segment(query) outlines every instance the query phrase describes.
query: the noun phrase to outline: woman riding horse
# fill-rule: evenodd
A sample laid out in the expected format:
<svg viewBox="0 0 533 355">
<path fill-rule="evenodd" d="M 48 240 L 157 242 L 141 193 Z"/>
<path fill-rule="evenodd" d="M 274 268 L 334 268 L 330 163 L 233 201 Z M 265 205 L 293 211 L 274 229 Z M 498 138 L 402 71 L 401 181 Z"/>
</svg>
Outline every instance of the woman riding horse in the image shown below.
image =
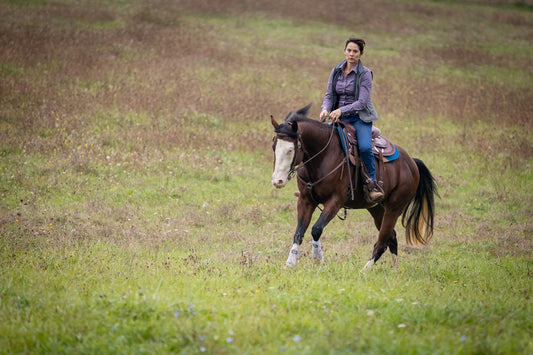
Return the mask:
<svg viewBox="0 0 533 355">
<path fill-rule="evenodd" d="M 273 142 L 275 157 L 272 182 L 275 187 L 282 188 L 286 185 L 292 173 L 296 172 L 299 191 L 297 207 L 297 225 L 287 265 L 291 267 L 296 265 L 300 247 L 315 210 L 321 204 L 323 208 L 320 216 L 312 227 L 311 234 L 313 238 L 312 246 L 314 258 L 321 260 L 322 254 L 320 238 L 325 227 L 337 214 L 341 208 L 368 209 L 379 232 L 378 239 L 374 246 L 371 258 L 365 266 L 365 270 L 369 268 L 389 249 L 392 254 L 393 265 L 396 264 L 398 245 L 395 228 L 397 220 L 403 214 L 402 223 L 406 229 L 405 233 L 407 244 L 427 244 L 433 233 L 435 182 L 429 170 L 421 160 L 411 158 L 401 146 L 396 146 L 398 157 L 394 160 L 384 164 L 382 177 L 384 189 L 384 197 L 380 203 L 372 203 L 365 198 L 362 185 L 356 184 L 354 194 L 349 194 L 351 175 L 360 179 L 361 169 L 351 166 L 342 149 L 340 138 L 333 126 L 306 117 L 311 105 L 289 114 L 283 123 L 279 123 L 271 116 L 271 121 L 276 133 Z"/>
<path fill-rule="evenodd" d="M 365 40 L 357 38 L 349 38 L 346 42 L 344 51 L 346 59 L 332 69 L 329 79 L 327 91 L 322 106 L 321 121 L 328 117 L 335 122 L 341 120 L 354 126 L 356 130 L 359 151 L 370 178 L 364 182 L 366 186 L 366 196 L 369 202 L 377 203 L 383 199 L 384 195 L 380 185 L 376 182 L 376 172 L 373 152 L 371 147 L 372 131 L 372 122 L 378 119 L 377 115 L 371 100 L 372 80 L 372 72 L 361 63 L 360 59 L 364 52 Z"/>
</svg>

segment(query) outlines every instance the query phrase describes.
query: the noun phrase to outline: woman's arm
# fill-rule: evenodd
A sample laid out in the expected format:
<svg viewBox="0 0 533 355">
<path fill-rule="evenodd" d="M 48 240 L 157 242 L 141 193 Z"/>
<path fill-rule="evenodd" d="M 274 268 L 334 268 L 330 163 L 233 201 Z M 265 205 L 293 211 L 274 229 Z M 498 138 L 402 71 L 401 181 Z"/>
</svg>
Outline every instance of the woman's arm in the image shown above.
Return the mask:
<svg viewBox="0 0 533 355">
<path fill-rule="evenodd" d="M 335 67 L 331 72 L 328 81 L 327 90 L 321 107 L 322 111 L 320 116 L 322 119 L 322 115 L 326 110 L 326 114 L 330 112 L 333 106 L 333 90 L 334 90 L 332 86 L 333 76 L 334 78 Z"/>
</svg>

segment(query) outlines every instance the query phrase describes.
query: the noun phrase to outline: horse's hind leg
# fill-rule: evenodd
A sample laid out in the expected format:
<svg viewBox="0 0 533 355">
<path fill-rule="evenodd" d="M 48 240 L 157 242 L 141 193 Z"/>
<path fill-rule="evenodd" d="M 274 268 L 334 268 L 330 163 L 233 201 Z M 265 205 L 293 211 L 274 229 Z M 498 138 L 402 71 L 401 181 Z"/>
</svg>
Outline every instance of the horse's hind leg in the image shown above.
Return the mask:
<svg viewBox="0 0 533 355">
<path fill-rule="evenodd" d="M 374 208 L 368 210 L 373 215 L 375 224 L 379 231 L 378 241 L 375 244 L 372 256 L 365 266 L 362 271 L 366 271 L 375 264 L 380 257 L 381 257 L 388 247 L 392 255 L 391 257 L 392 267 L 397 267 L 397 259 L 398 245 L 396 236 L 396 232 L 394 229 L 396 222 L 400 215 L 396 212 L 391 212 L 390 210 L 386 210 L 381 206 L 377 206 Z"/>
<path fill-rule="evenodd" d="M 398 244 L 395 230 L 393 230 L 393 233 L 388 243 L 388 246 L 391 253 L 391 267 L 395 269 L 396 267 L 397 269 L 398 261 Z"/>
</svg>

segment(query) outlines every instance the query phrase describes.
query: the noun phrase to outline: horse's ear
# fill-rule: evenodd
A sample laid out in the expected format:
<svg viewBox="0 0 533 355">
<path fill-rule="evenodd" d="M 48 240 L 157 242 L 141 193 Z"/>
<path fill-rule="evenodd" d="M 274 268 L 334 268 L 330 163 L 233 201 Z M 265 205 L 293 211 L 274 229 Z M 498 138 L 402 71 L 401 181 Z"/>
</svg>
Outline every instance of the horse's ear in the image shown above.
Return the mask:
<svg viewBox="0 0 533 355">
<path fill-rule="evenodd" d="M 312 105 L 312 103 L 311 103 L 306 106 L 298 110 L 296 113 L 300 115 L 307 116 L 308 113 Z"/>
<path fill-rule="evenodd" d="M 272 115 L 270 116 L 271 118 L 271 122 L 274 128 L 277 128 L 279 125 Z"/>
<path fill-rule="evenodd" d="M 291 127 L 293 132 L 297 132 L 298 128 L 298 125 L 296 121 L 292 121 L 294 122 L 290 122 L 289 124 Z"/>
</svg>

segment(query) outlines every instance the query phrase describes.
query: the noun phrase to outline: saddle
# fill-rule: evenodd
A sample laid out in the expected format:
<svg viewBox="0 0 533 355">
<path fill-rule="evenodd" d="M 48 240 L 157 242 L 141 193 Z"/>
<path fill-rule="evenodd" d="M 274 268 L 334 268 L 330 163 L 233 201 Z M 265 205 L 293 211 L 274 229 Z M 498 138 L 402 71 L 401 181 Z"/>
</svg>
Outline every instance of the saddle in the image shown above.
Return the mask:
<svg viewBox="0 0 533 355">
<path fill-rule="evenodd" d="M 373 201 L 370 197 L 371 190 L 376 187 L 373 181 L 370 177 L 360 157 L 356 135 L 356 131 L 353 125 L 338 122 L 335 126 L 339 134 L 342 147 L 351 165 L 357 169 L 361 167 L 361 178 L 365 187 L 363 191 L 368 202 Z M 376 160 L 375 169 L 376 167 L 377 188 L 383 190 L 384 185 L 383 181 L 384 171 L 384 164 L 395 160 L 400 156 L 396 146 L 386 138 L 381 135 L 381 131 L 376 127 L 372 126 L 372 133 L 371 146 Z M 354 197 L 354 190 L 357 185 L 357 173 L 350 180 L 349 196 L 353 201 Z"/>
<path fill-rule="evenodd" d="M 395 145 L 385 137 L 381 135 L 381 130 L 373 125 L 372 127 L 372 140 L 371 142 L 372 150 L 376 159 L 385 163 L 398 159 L 398 151 Z M 341 141 L 344 152 L 348 152 L 350 163 L 355 167 L 359 158 L 358 146 L 355 128 L 350 124 L 346 125 L 339 121 L 337 128 Z"/>
</svg>

